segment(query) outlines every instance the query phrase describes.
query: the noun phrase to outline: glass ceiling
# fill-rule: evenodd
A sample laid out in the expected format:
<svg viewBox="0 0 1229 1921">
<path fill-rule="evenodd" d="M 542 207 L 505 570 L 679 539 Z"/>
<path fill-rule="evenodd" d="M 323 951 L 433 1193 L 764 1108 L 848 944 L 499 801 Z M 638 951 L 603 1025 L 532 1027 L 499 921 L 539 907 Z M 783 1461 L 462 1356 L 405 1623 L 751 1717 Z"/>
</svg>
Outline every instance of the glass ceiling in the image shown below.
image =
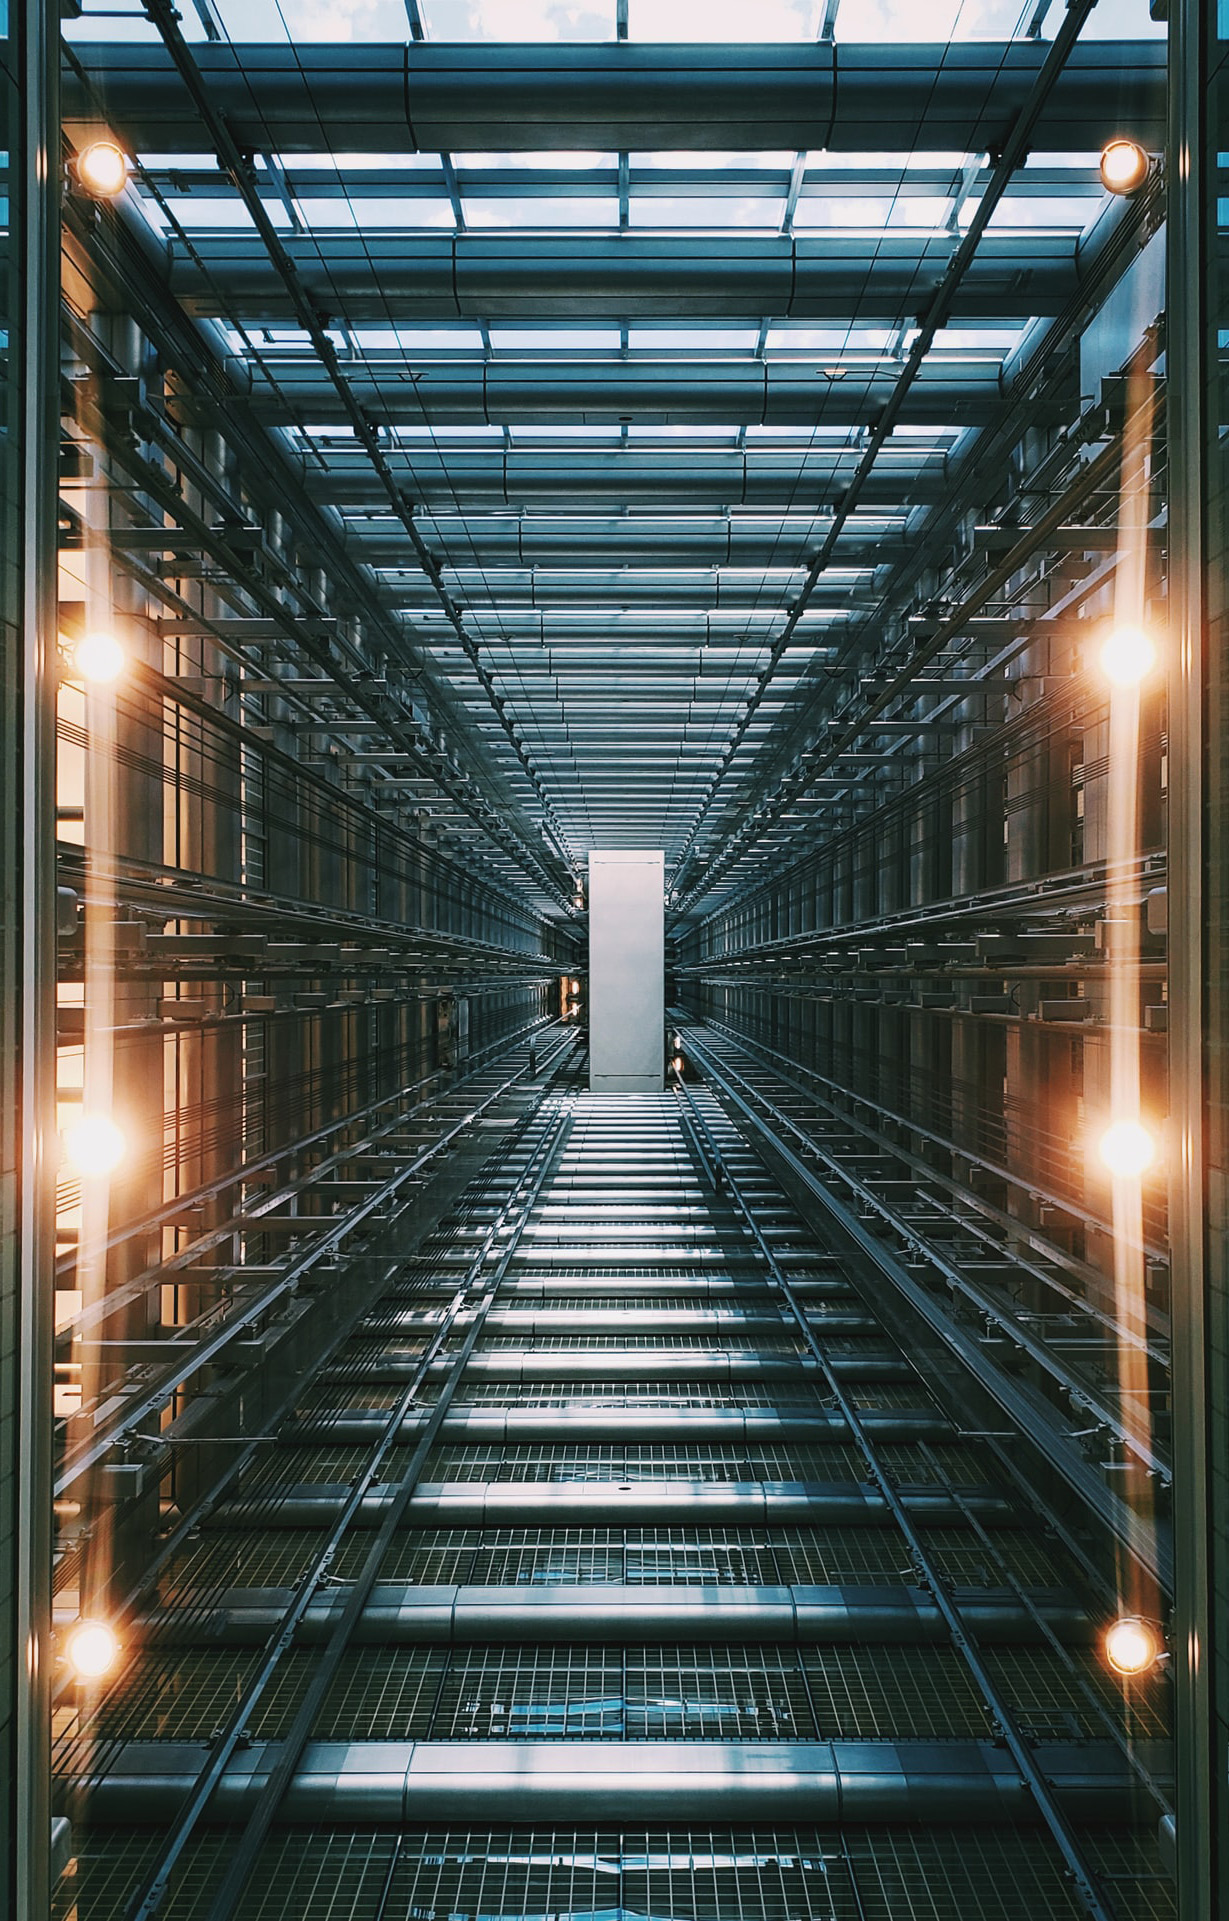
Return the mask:
<svg viewBox="0 0 1229 1921">
<path fill-rule="evenodd" d="M 337 152 L 257 154 L 260 205 L 322 308 L 345 382 L 379 429 L 385 460 L 443 570 L 441 577 L 532 759 L 573 851 L 625 844 L 683 848 L 737 728 L 738 765 L 725 769 L 725 803 L 752 793 L 756 767 L 837 666 L 874 647 L 876 615 L 944 510 L 951 472 L 995 421 L 1015 367 L 1060 315 L 1083 249 L 1112 218 L 1092 151 L 1036 151 L 1010 182 L 967 276 L 967 289 L 934 342 L 821 580 L 806 576 L 916 338 L 918 311 L 974 218 L 992 171 L 986 153 L 773 151 Z M 408 637 L 464 706 L 510 792 L 532 814 L 534 793 L 347 416 L 332 376 L 294 316 L 249 209 L 210 152 L 139 153 L 127 209 L 167 244 L 172 286 L 228 356 L 255 413 L 299 460 L 309 488 L 336 518 Z M 1017 0 L 764 0 L 754 9 L 720 0 L 627 0 L 625 16 L 576 0 L 191 0 L 182 27 L 192 43 L 609 42 L 999 42 L 1039 35 L 1056 7 Z M 104 6 L 65 23 L 66 41 L 87 64 L 95 43 L 158 42 L 141 12 Z M 1146 0 L 1119 0 L 1094 12 L 1087 37 L 1157 40 Z"/>
</svg>

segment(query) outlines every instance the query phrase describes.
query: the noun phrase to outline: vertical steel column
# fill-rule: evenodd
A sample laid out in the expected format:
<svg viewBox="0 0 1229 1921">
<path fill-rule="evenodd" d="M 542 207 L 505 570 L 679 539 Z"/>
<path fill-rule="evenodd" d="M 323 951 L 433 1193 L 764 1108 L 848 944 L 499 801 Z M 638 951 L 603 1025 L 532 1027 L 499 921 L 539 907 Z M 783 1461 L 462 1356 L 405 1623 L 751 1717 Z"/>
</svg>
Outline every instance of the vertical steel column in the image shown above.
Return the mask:
<svg viewBox="0 0 1229 1921">
<path fill-rule="evenodd" d="M 1205 344 L 1208 338 L 1208 212 L 1206 91 L 1214 9 L 1206 0 L 1176 0 L 1170 19 L 1167 378 L 1170 431 L 1169 901 L 1170 1197 L 1173 1339 L 1176 1734 L 1178 1883 L 1182 1921 L 1214 1921 L 1225 1886 L 1225 1758 L 1217 1739 L 1213 1686 L 1219 1654 L 1214 1624 L 1209 1442 L 1209 1317 L 1205 1262 L 1204 853 L 1205 821 L 1204 706 L 1208 670 L 1204 581 L 1205 451 Z"/>
<path fill-rule="evenodd" d="M 14 242 L 23 283 L 12 369 L 22 386 L 20 503 L 23 545 L 11 560 L 20 576 L 20 789 L 20 890 L 19 1188 L 16 1335 L 16 1405 L 4 1410 L 12 1427 L 15 1477 L 12 1585 L 14 1595 L 11 1688 L 15 1722 L 4 1816 L 12 1824 L 0 1888 L 0 1910 L 16 1921 L 43 1921 L 50 1901 L 49 1731 L 52 1321 L 52 1192 L 54 1184 L 55 884 L 54 714 L 56 677 L 55 566 L 59 272 L 58 10 L 45 0 L 17 0 L 9 19 L 15 27 L 22 126 L 9 151 L 16 184 Z"/>
</svg>

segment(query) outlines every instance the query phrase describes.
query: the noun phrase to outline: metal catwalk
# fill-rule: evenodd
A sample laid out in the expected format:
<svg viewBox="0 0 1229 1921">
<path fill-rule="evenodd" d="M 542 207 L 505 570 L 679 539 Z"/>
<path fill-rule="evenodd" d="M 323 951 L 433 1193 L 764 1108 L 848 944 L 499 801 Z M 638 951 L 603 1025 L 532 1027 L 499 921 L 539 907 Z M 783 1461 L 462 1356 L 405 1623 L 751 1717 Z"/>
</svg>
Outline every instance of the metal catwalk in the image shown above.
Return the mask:
<svg viewBox="0 0 1229 1921">
<path fill-rule="evenodd" d="M 486 1118 L 490 1153 L 430 1238 L 399 1259 L 266 1442 L 246 1445 L 242 1470 L 156 1560 L 120 1679 L 60 1712 L 56 1774 L 78 1854 L 57 1894 L 56 1921 L 223 1921 L 404 1921 L 404 1917 L 771 1917 L 777 1921 L 1027 1921 L 1172 1915 L 1172 1887 L 1154 1852 L 1168 1684 L 1155 1674 L 1127 1688 L 1110 1679 L 1092 1646 L 1107 1603 L 1079 1546 L 1020 1495 L 1001 1436 L 959 1421 L 929 1393 L 849 1246 L 807 1224 L 712 1089 L 690 1077 L 663 1096 L 590 1096 L 565 1049 L 528 1093 L 513 1088 Z"/>
</svg>

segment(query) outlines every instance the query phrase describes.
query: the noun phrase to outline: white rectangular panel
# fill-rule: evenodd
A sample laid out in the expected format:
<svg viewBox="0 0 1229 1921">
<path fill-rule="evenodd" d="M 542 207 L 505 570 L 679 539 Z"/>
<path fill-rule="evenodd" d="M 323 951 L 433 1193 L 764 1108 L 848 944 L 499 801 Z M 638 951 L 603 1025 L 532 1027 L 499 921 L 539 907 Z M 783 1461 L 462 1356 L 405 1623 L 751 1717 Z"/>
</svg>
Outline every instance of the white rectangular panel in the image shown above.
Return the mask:
<svg viewBox="0 0 1229 1921">
<path fill-rule="evenodd" d="M 660 1092 L 664 1082 L 664 856 L 661 851 L 615 851 L 589 854 L 589 955 L 588 1000 L 591 1091 Z"/>
</svg>

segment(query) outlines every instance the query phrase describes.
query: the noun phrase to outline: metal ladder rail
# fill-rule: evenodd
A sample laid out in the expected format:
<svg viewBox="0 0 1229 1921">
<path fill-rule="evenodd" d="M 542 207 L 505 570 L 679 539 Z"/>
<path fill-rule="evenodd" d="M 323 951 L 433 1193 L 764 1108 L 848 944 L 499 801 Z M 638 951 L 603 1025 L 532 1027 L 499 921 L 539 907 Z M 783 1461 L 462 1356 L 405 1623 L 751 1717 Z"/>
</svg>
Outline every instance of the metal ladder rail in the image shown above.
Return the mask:
<svg viewBox="0 0 1229 1921">
<path fill-rule="evenodd" d="M 334 1254 L 344 1241 L 399 1193 L 401 1188 L 454 1142 L 475 1119 L 503 1095 L 520 1079 L 524 1069 L 519 1069 L 404 1165 L 377 1186 L 371 1195 L 341 1217 L 325 1217 L 321 1234 L 255 1299 L 237 1311 L 216 1333 L 197 1344 L 110 1427 L 83 1446 L 62 1468 L 53 1486 L 56 1497 L 66 1493 L 75 1481 L 137 1427 L 138 1423 L 161 1410 L 179 1387 L 201 1367 L 215 1360 L 238 1334 L 254 1324 L 302 1281 L 303 1277 L 327 1255 Z M 573 1042 L 570 1034 L 559 1050 Z"/>
<path fill-rule="evenodd" d="M 827 1121 L 816 1117 L 811 1125 L 826 1146 L 835 1148 L 841 1137 L 859 1136 L 871 1143 L 883 1141 L 881 1133 L 846 1112 L 832 1098 L 804 1087 L 788 1072 L 783 1062 L 765 1057 L 771 1053 L 721 1022 L 704 1023 L 750 1058 L 762 1075 L 804 1100 L 828 1109 Z M 1060 1278 L 1063 1263 L 1035 1249 L 1033 1259 L 1015 1258 L 1015 1264 L 1070 1306 L 1099 1324 L 1117 1338 L 1121 1332 L 1110 1309 L 1104 1309 Z M 959 1187 L 895 1142 L 877 1149 L 879 1158 L 886 1157 L 909 1169 L 911 1177 L 951 1188 L 953 1200 L 960 1198 Z M 1153 1345 L 1145 1337 L 1130 1337 L 1156 1364 L 1167 1365 L 1169 1356 L 1163 1328 L 1152 1324 Z M 962 1223 L 966 1230 L 989 1248 L 997 1247 L 990 1232 L 991 1216 Z M 905 1117 L 894 1116 L 855 1095 L 855 1103 L 907 1127 Z M 936 1224 L 952 1217 L 950 1210 L 932 1197 L 928 1198 Z M 1083 1268 L 1073 1263 L 1069 1270 L 1073 1278 L 1106 1285 L 1104 1278 L 1085 1274 Z M 1042 1196 L 1066 1206 L 1060 1196 Z M 938 1143 L 959 1153 L 953 1143 Z M 817 1073 L 812 1077 L 834 1086 Z M 845 1160 L 858 1158 L 851 1150 Z M 1144 1249 L 1150 1258 L 1156 1250 Z"/>
<path fill-rule="evenodd" d="M 954 1649 L 962 1657 L 1006 1744 L 1070 1873 L 1075 1892 L 1090 1921 L 1115 1921 L 1115 1916 L 1072 1830 L 983 1658 L 974 1631 L 968 1626 L 880 1458 L 855 1404 L 842 1386 L 757 1221 L 709 1132 L 712 1154 L 724 1167 L 725 1190 L 755 1241 L 772 1277 L 848 1426 L 848 1430 L 922 1574 L 947 1627 Z M 685 1083 L 680 1081 L 683 1095 L 695 1111 L 695 1101 Z"/>
<path fill-rule="evenodd" d="M 491 1305 L 516 1252 L 530 1215 L 565 1146 L 572 1123 L 571 1110 L 561 1105 L 547 1126 L 505 1214 L 492 1225 L 474 1271 L 475 1280 L 500 1236 L 506 1237 L 425 1428 L 362 1565 L 351 1585 L 349 1596 L 327 1644 L 313 1666 L 312 1679 L 289 1732 L 279 1744 L 278 1759 L 254 1807 L 208 1911 L 208 1921 L 230 1921 L 243 1894 L 256 1859 L 290 1785 L 326 1693 L 362 1615 L 386 1553 L 405 1514 L 482 1330 Z M 405 1410 L 399 1400 L 395 1421 L 387 1431 L 387 1446 L 393 1445 Z"/>
<path fill-rule="evenodd" d="M 708 1057 L 741 1084 L 745 1094 L 760 1104 L 775 1121 L 794 1135 L 802 1152 L 817 1156 L 851 1191 L 862 1208 L 879 1217 L 887 1228 L 941 1273 L 946 1284 L 967 1300 L 979 1316 L 994 1321 L 1009 1341 L 1025 1352 L 1074 1404 L 1092 1415 L 1121 1446 L 1136 1456 L 1144 1470 L 1166 1483 L 1170 1475 L 1168 1464 L 1123 1418 L 1115 1406 L 1105 1400 L 1093 1384 L 1074 1374 L 1049 1345 L 1002 1308 L 993 1296 L 973 1280 L 942 1249 L 926 1241 L 919 1222 L 901 1217 L 890 1202 L 877 1194 L 868 1179 L 846 1167 L 834 1153 L 811 1138 L 762 1087 L 713 1049 Z M 703 1045 L 691 1037 L 688 1043 L 694 1053 Z M 976 1237 L 975 1223 L 967 1223 L 969 1235 Z"/>
<path fill-rule="evenodd" d="M 393 1530 L 401 1518 L 479 1334 L 495 1290 L 510 1260 L 570 1118 L 563 1107 L 549 1120 L 514 1193 L 490 1227 L 450 1305 L 448 1316 L 436 1331 L 385 1422 L 362 1475 L 357 1478 L 312 1565 L 301 1580 L 275 1634 L 270 1637 L 257 1668 L 211 1750 L 151 1872 L 129 1906 L 130 1921 L 147 1921 L 159 1910 L 168 1891 L 171 1874 L 238 1745 L 251 1714 L 287 1649 L 384 1459 L 396 1443 L 402 1421 L 428 1373 L 432 1360 L 441 1352 L 501 1229 L 513 1217 L 512 1231 L 500 1253 L 499 1264 L 453 1364 L 429 1422 L 351 1591 L 351 1599 L 314 1671 L 313 1683 L 283 1749 L 284 1755 L 298 1738 L 289 1769 L 274 1768 L 233 1859 L 244 1859 L 244 1874 L 276 1811 L 317 1712 L 320 1700 L 367 1598 Z M 217 1912 L 230 1914 L 243 1884 L 229 1871 L 218 1898 L 226 1891 L 229 1903 Z M 262 1829 L 253 1846 L 248 1843 L 259 1816 Z M 310 1702 L 311 1711 L 300 1734 L 300 1723 Z"/>
</svg>

